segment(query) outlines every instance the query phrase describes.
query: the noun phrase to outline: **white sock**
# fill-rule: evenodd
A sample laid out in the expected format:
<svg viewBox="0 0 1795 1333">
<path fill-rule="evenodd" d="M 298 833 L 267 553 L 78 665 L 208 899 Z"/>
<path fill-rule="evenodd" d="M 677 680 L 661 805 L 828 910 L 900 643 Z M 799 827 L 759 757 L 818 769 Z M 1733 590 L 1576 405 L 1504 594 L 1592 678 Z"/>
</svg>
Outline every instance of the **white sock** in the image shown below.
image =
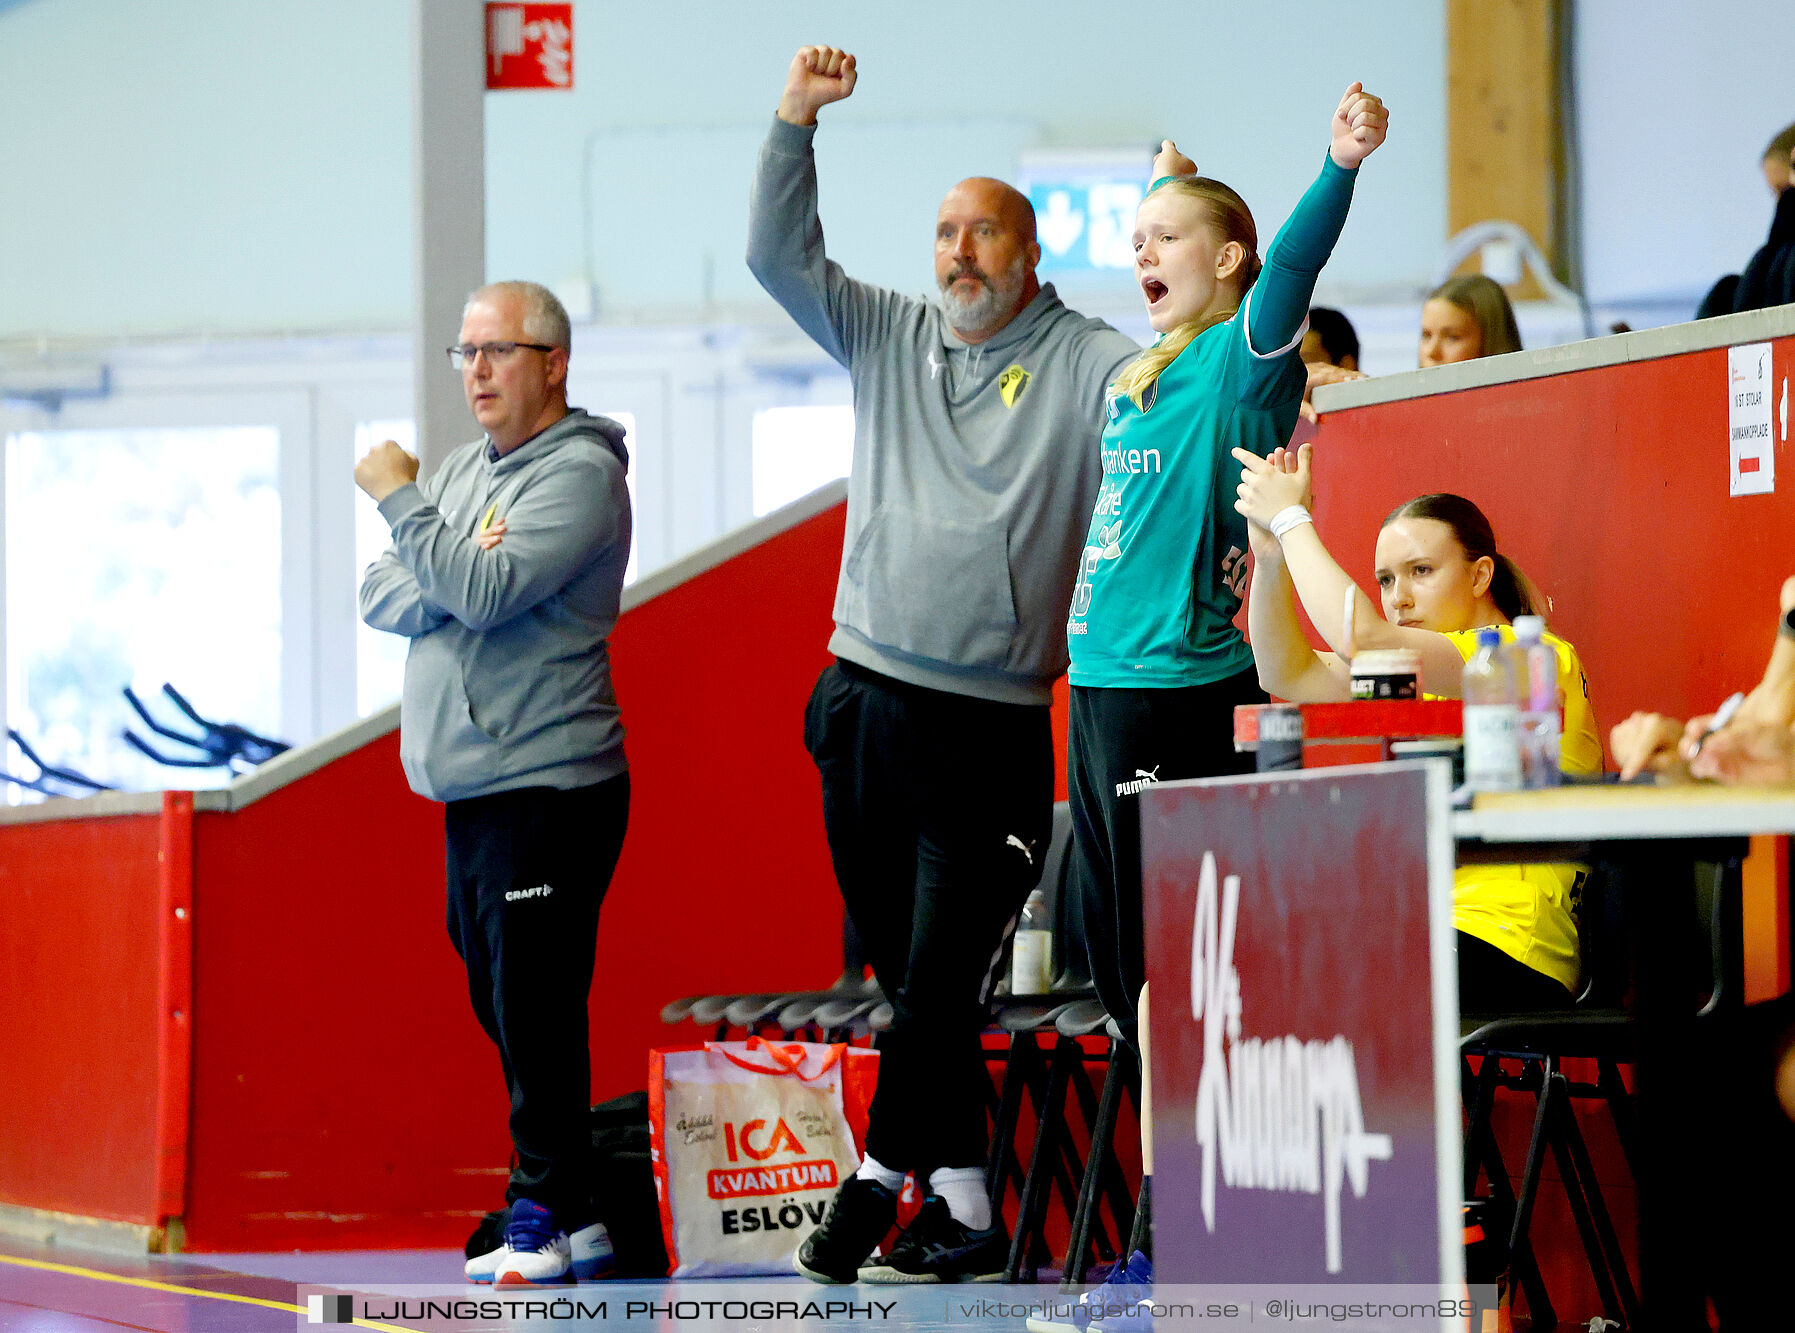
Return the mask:
<svg viewBox="0 0 1795 1333">
<path fill-rule="evenodd" d="M 886 1167 L 869 1155 L 864 1158 L 855 1174 L 860 1178 L 872 1180 L 895 1192 L 902 1191 L 906 1173 Z"/>
<path fill-rule="evenodd" d="M 952 1216 L 972 1231 L 982 1231 L 993 1225 L 989 1197 L 986 1191 L 984 1169 L 977 1167 L 941 1168 L 929 1174 L 929 1191 L 944 1199 Z"/>
</svg>

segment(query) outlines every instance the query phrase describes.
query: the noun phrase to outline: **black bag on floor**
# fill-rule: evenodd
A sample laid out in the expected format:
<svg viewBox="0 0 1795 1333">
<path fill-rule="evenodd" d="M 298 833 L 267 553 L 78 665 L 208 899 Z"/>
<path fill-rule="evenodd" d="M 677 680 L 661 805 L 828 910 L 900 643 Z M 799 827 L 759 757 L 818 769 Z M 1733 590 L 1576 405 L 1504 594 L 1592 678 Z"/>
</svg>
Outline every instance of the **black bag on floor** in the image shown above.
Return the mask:
<svg viewBox="0 0 1795 1333">
<path fill-rule="evenodd" d="M 665 1277 L 668 1265 L 650 1156 L 647 1093 L 639 1090 L 591 1108 L 593 1167 L 592 1194 L 616 1252 L 618 1277 Z M 470 1235 L 464 1249 L 468 1259 L 489 1252 L 501 1245 L 510 1210 L 506 1208 L 488 1213 Z"/>
</svg>

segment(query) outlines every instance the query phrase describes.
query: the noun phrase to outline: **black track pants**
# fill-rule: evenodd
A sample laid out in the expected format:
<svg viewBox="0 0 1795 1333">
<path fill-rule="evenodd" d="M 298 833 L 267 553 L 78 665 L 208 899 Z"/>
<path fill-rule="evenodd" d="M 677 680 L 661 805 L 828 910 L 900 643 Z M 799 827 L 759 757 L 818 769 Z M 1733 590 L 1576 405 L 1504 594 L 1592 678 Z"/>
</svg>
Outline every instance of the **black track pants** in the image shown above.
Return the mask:
<svg viewBox="0 0 1795 1333">
<path fill-rule="evenodd" d="M 1050 834 L 1053 778 L 1049 708 L 998 703 L 907 685 L 850 664 L 836 663 L 822 672 L 806 710 L 805 741 L 821 775 L 825 824 L 836 877 L 863 948 L 894 1011 L 892 1027 L 880 1037 L 881 1073 L 870 1113 L 867 1152 L 888 1168 L 925 1173 L 940 1167 L 982 1166 L 986 1155 L 985 1074 L 979 1039 L 1004 935 L 1040 876 Z"/>
<path fill-rule="evenodd" d="M 590 1219 L 590 1074 L 588 998 L 593 973 L 599 909 L 619 856 L 627 820 L 630 791 L 628 773 L 574 791 L 528 787 L 446 804 L 447 930 L 465 965 L 476 1018 L 497 1047 L 511 1103 L 509 1127 L 517 1158 L 507 1190 L 507 1201 L 527 1196 L 577 1226 Z"/>
<path fill-rule="evenodd" d="M 1267 697 L 1251 670 L 1212 684 L 1172 689 L 1070 688 L 1068 778 L 1073 837 L 1068 885 L 1079 896 L 1094 984 L 1099 997 L 1131 1045 L 1138 1048 L 1137 1002 L 1145 975 L 1138 793 L 1153 782 L 1251 772 L 1255 757 L 1233 749 L 1233 707 L 1265 701 Z"/>
</svg>

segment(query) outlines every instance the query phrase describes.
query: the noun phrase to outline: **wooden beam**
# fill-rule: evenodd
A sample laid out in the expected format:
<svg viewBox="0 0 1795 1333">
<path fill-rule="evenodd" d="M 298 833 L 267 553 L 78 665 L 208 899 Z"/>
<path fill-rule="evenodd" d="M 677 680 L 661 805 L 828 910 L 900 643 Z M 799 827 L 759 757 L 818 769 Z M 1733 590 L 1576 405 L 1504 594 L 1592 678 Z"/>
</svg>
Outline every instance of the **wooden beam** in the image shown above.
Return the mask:
<svg viewBox="0 0 1795 1333">
<path fill-rule="evenodd" d="M 1522 225 L 1542 249 L 1561 281 L 1569 277 L 1561 205 L 1565 165 L 1560 145 L 1557 65 L 1560 43 L 1566 41 L 1563 0 L 1447 0 L 1448 204 L 1449 235 L 1482 220 L 1503 219 Z M 1513 299 L 1532 299 L 1542 295 L 1531 274 L 1508 292 Z M 1482 271 L 1475 255 L 1458 271 Z"/>
</svg>

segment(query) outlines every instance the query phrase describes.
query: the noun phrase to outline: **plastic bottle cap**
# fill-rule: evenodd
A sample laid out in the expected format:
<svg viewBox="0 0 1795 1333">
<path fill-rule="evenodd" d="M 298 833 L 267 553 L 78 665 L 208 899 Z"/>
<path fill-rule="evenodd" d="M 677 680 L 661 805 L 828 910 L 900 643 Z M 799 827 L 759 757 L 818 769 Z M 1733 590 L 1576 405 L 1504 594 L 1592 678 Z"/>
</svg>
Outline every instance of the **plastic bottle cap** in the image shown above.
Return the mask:
<svg viewBox="0 0 1795 1333">
<path fill-rule="evenodd" d="M 1535 615 L 1525 615 L 1514 618 L 1513 628 L 1517 638 L 1529 642 L 1539 640 L 1543 634 L 1545 626 L 1544 618 Z"/>
<path fill-rule="evenodd" d="M 1477 638 L 1477 645 L 1480 649 L 1485 648 L 1493 648 L 1499 645 L 1501 641 L 1499 629 L 1493 626 L 1479 627 Z"/>
</svg>

